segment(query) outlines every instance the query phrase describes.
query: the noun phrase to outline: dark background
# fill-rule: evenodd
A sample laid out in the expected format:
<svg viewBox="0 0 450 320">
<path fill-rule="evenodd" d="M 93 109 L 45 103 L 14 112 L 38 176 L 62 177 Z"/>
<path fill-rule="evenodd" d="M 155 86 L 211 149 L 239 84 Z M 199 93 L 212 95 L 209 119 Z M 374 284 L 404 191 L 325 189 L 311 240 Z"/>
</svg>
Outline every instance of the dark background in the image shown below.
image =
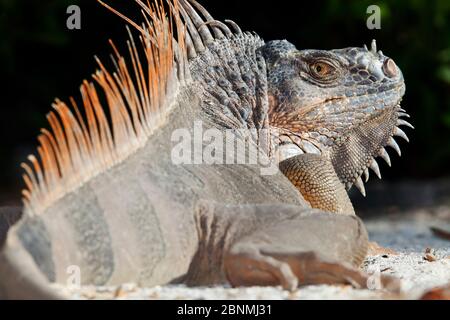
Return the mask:
<svg viewBox="0 0 450 320">
<path fill-rule="evenodd" d="M 411 144 L 398 140 L 404 155 L 400 159 L 390 151 L 394 168 L 387 170 L 380 160 L 382 175 L 388 182 L 413 179 L 421 183 L 450 175 L 450 1 L 373 1 L 259 1 L 240 0 L 214 1 L 201 1 L 215 18 L 222 20 L 228 18 L 235 21 L 245 30 L 255 31 L 266 40 L 286 38 L 300 48 L 329 49 L 370 44 L 371 39 L 377 39 L 378 47 L 387 55 L 393 58 L 403 71 L 407 89 L 402 104 L 411 116 L 411 121 L 417 130 L 411 131 L 406 128 Z M 110 50 L 107 40 L 111 38 L 118 44 L 123 43 L 127 37 L 123 21 L 92 0 L 54 0 L 38 1 L 16 0 L 0 0 L 0 75 L 3 81 L 0 87 L 0 128 L 1 132 L 0 155 L 0 203 L 16 201 L 20 198 L 20 190 L 22 186 L 20 163 L 30 153 L 34 152 L 38 130 L 48 125 L 45 117 L 55 96 L 65 100 L 70 96 L 78 97 L 78 87 L 82 80 L 89 77 L 96 67 L 93 56 L 97 55 L 107 61 Z M 66 8 L 73 3 L 81 6 L 81 30 L 67 30 L 66 25 Z M 381 8 L 381 30 L 367 30 L 366 25 L 366 8 L 374 3 Z M 106 1 L 128 15 L 139 17 L 139 13 L 130 8 L 135 8 L 132 0 L 112 1 Z"/>
</svg>

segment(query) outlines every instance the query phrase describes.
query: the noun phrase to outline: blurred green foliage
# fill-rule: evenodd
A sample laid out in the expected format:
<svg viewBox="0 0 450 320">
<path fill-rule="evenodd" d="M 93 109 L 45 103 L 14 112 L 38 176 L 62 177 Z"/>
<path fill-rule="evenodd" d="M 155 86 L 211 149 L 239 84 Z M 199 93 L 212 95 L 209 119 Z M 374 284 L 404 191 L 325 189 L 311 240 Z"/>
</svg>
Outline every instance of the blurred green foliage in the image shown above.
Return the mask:
<svg viewBox="0 0 450 320">
<path fill-rule="evenodd" d="M 385 54 L 393 58 L 403 71 L 406 80 L 407 90 L 402 105 L 411 114 L 416 130 L 407 132 L 411 139 L 409 147 L 402 143 L 404 157 L 400 160 L 394 159 L 393 166 L 402 170 L 383 170 L 384 176 L 390 178 L 412 177 L 417 178 L 439 177 L 450 174 L 450 0 L 427 1 L 423 0 L 407 0 L 385 1 L 363 0 L 295 1 L 230 0 L 226 1 L 200 0 L 218 19 L 231 18 L 241 25 L 243 29 L 255 31 L 267 40 L 285 38 L 301 48 L 328 49 L 369 44 L 373 37 Z M 93 54 L 106 58 L 110 51 L 106 40 L 110 37 L 120 43 L 126 36 L 123 21 L 108 12 L 93 0 L 54 0 L 38 1 L 16 0 L 0 0 L 0 75 L 4 81 L 1 91 L 0 127 L 2 131 L 2 142 L 0 146 L 0 189 L 16 189 L 20 184 L 18 165 L 34 147 L 39 128 L 47 126 L 45 116 L 55 95 L 64 99 L 77 93 L 77 87 L 83 78 L 88 77 L 95 69 Z M 66 7 L 72 4 L 80 5 L 82 12 L 82 29 L 78 31 L 66 29 Z M 370 30 L 366 29 L 367 7 L 374 4 L 381 8 L 381 30 Z M 132 0 L 108 1 L 128 13 L 126 7 Z"/>
</svg>

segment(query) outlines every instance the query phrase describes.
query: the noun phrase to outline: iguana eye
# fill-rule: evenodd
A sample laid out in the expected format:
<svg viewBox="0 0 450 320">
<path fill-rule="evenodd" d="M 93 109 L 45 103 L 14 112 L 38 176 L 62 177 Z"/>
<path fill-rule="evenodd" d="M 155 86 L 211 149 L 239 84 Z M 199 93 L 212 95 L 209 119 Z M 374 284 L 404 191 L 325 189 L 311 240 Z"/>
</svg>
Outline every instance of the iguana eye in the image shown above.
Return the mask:
<svg viewBox="0 0 450 320">
<path fill-rule="evenodd" d="M 323 62 L 315 62 L 310 65 L 310 69 L 313 76 L 320 79 L 326 77 L 335 73 L 335 68 L 327 63 Z"/>
</svg>

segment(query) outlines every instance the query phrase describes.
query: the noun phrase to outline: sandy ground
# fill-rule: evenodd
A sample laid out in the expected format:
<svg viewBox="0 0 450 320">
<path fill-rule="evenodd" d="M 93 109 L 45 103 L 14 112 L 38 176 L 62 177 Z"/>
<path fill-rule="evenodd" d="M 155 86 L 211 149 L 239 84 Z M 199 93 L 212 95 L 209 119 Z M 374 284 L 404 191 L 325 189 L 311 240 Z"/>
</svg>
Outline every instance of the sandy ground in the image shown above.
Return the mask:
<svg viewBox="0 0 450 320">
<path fill-rule="evenodd" d="M 424 292 L 436 287 L 444 286 L 450 283 L 450 240 L 438 237 L 431 232 L 430 227 L 438 227 L 445 230 L 450 231 L 450 208 L 444 206 L 425 209 L 419 209 L 400 214 L 380 212 L 380 217 L 372 214 L 365 221 L 371 241 L 375 241 L 382 246 L 395 250 L 398 254 L 381 254 L 367 257 L 361 268 L 373 276 L 373 287 L 377 287 L 377 275 L 381 274 L 395 277 L 399 279 L 401 288 L 400 294 L 391 293 L 384 290 L 355 289 L 350 286 L 315 285 L 302 287 L 292 293 L 277 287 L 264 287 L 232 288 L 228 286 L 201 287 L 191 288 L 181 285 L 171 285 L 148 288 L 140 288 L 133 284 L 127 284 L 117 287 L 99 287 L 87 286 L 80 289 L 58 288 L 63 293 L 75 299 L 225 299 L 416 299 L 422 296 Z"/>
<path fill-rule="evenodd" d="M 380 270 L 384 274 L 400 278 L 403 298 L 418 298 L 425 292 L 435 287 L 444 286 L 450 283 L 450 240 L 441 238 L 435 235 L 430 228 L 435 227 L 450 232 L 450 221 L 449 208 L 441 207 L 430 210 L 418 210 L 405 214 L 395 214 L 366 220 L 366 225 L 369 231 L 370 239 L 385 247 L 395 250 L 398 254 L 379 255 L 366 258 L 363 267 L 366 271 Z"/>
</svg>

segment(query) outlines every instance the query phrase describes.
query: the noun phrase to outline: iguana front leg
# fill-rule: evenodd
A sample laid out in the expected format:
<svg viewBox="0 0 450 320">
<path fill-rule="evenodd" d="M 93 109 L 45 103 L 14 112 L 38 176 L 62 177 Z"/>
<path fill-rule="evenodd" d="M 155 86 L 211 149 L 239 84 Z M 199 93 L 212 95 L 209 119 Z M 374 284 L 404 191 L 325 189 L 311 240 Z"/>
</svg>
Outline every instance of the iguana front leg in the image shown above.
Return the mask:
<svg viewBox="0 0 450 320">
<path fill-rule="evenodd" d="M 309 202 L 312 208 L 315 208 L 330 212 L 341 214 L 356 214 L 344 186 L 339 179 L 330 161 L 319 155 L 315 154 L 302 154 L 297 156 L 292 157 L 280 162 L 279 168 L 283 173 L 301 193 L 305 200 Z M 379 246 L 377 243 L 369 242 L 368 249 L 368 255 L 385 254 L 395 254 L 393 250 Z"/>
<path fill-rule="evenodd" d="M 230 283 L 236 286 L 269 285 L 280 285 L 286 289 L 293 290 L 300 285 L 315 284 L 350 284 L 357 288 L 367 288 L 367 277 L 357 269 L 365 256 L 367 248 L 367 234 L 361 221 L 355 216 L 336 215 L 316 210 L 295 208 L 284 206 L 271 208 L 277 214 L 272 221 L 259 219 L 255 226 L 254 231 L 236 241 L 227 252 L 224 259 L 225 270 Z M 263 216 L 267 211 L 260 208 L 258 214 Z"/>
<path fill-rule="evenodd" d="M 293 205 L 274 204 L 223 205 L 213 202 L 201 202 L 196 217 L 200 242 L 199 248 L 183 281 L 190 285 L 204 285 L 221 282 L 227 280 L 234 286 L 269 285 L 281 285 L 288 290 L 304 284 L 337 283 L 350 284 L 358 288 L 366 287 L 367 276 L 357 268 L 364 259 L 367 249 L 367 233 L 360 219 L 354 215 L 339 215 Z"/>
<path fill-rule="evenodd" d="M 305 199 L 310 203 L 311 207 L 334 213 L 345 214 L 355 214 L 354 209 L 346 191 L 344 186 L 339 179 L 330 161 L 319 155 L 315 154 L 302 154 L 287 159 L 279 163 L 279 168 L 283 173 L 293 184 L 300 192 Z"/>
</svg>

